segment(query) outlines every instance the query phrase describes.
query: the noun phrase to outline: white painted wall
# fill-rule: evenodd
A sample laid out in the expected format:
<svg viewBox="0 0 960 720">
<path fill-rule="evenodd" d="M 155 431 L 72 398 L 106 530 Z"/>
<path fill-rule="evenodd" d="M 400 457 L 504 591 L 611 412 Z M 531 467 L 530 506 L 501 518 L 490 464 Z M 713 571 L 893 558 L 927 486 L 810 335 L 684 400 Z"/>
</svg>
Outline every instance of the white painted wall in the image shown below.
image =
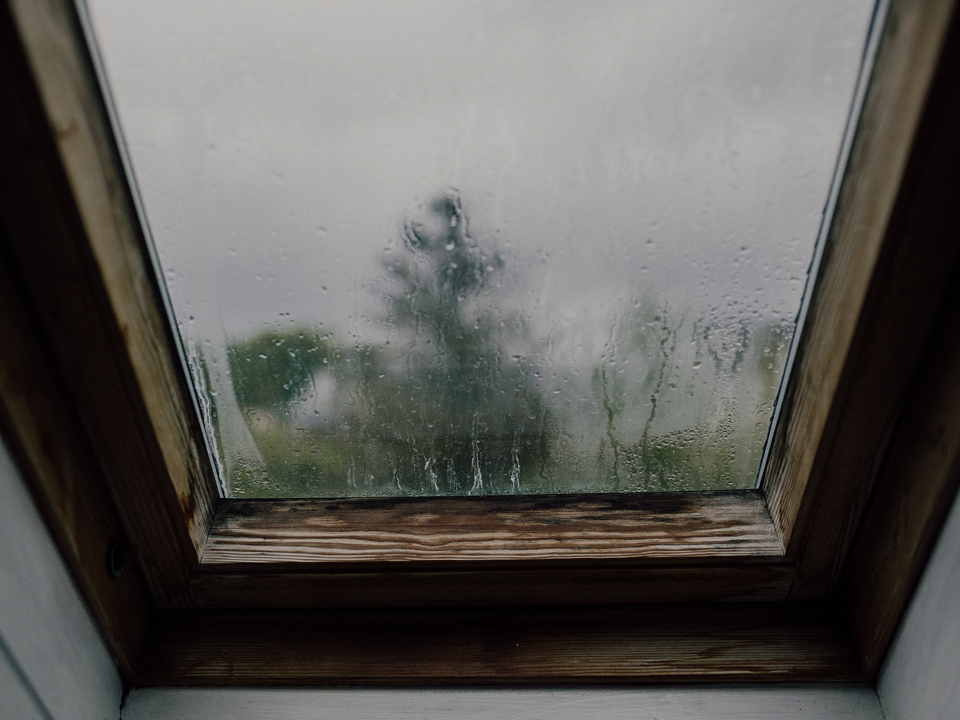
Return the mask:
<svg viewBox="0 0 960 720">
<path fill-rule="evenodd" d="M 0 654 L 0 718 L 9 719 L 17 718 L 23 720 L 48 720 L 40 711 L 41 704 L 35 697 L 29 682 L 25 681 L 19 669 L 12 661 L 4 649 Z"/>
<path fill-rule="evenodd" d="M 867 686 L 729 686 L 610 689 L 336 689 L 299 690 L 279 689 L 162 689 L 134 691 L 128 700 L 123 720 L 293 720 L 578 720 L 687 720 L 694 719 L 722 720 L 883 720 L 874 690 Z"/>
<path fill-rule="evenodd" d="M 0 720 L 117 720 L 122 684 L 116 668 L 75 588 L 71 578 L 5 448 L 0 441 Z"/>
<path fill-rule="evenodd" d="M 957 720 L 960 716 L 960 497 L 952 509 L 931 559 L 878 678 L 878 690 L 887 720 Z"/>
</svg>

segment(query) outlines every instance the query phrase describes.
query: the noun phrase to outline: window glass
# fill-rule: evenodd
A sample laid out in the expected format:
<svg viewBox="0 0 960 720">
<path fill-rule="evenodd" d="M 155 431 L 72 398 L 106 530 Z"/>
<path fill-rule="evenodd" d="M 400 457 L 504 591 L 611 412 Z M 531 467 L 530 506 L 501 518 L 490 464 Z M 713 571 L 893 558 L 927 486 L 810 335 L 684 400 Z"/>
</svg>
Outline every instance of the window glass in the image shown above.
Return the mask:
<svg viewBox="0 0 960 720">
<path fill-rule="evenodd" d="M 873 6 L 868 0 L 606 2 L 427 0 L 390 1 L 86 0 L 216 463 L 228 496 L 307 497 L 653 491 L 753 487 L 845 126 Z"/>
</svg>

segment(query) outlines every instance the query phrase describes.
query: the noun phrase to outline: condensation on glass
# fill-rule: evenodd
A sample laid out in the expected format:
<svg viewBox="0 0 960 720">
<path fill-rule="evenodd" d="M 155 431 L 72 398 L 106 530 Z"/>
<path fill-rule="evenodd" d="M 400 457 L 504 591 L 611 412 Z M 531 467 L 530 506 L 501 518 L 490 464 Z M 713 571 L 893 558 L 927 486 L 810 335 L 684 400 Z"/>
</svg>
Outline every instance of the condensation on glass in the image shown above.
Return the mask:
<svg viewBox="0 0 960 720">
<path fill-rule="evenodd" d="M 89 11 L 217 464 L 228 496 L 323 497 L 700 490 L 753 487 L 853 93 L 872 11 L 870 1 L 582 2 L 410 0 L 406 2 L 283 2 L 87 0 Z"/>
</svg>

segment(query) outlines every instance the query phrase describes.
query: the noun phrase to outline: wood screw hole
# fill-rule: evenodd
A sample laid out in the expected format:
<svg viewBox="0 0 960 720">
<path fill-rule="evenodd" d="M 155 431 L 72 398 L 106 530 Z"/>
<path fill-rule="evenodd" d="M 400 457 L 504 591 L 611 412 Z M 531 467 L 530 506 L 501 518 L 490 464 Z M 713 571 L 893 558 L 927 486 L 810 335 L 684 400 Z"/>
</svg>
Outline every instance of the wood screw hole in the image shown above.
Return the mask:
<svg viewBox="0 0 960 720">
<path fill-rule="evenodd" d="M 115 540 L 111 542 L 107 550 L 106 559 L 106 567 L 109 578 L 119 578 L 124 569 L 125 563 L 125 553 L 121 543 Z"/>
</svg>

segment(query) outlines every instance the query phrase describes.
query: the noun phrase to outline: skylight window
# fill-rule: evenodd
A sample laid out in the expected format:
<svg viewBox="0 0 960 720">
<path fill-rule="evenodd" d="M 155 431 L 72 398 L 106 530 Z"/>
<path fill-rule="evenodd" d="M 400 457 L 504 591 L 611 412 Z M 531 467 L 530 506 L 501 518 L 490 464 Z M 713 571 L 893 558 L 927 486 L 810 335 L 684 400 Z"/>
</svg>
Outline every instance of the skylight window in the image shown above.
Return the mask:
<svg viewBox="0 0 960 720">
<path fill-rule="evenodd" d="M 247 497 L 329 497 L 699 490 L 753 487 L 857 80 L 874 3 L 491 3 L 463 2 L 269 3 L 137 3 L 90 0 L 89 10 L 216 463 L 227 495 Z"/>
</svg>

